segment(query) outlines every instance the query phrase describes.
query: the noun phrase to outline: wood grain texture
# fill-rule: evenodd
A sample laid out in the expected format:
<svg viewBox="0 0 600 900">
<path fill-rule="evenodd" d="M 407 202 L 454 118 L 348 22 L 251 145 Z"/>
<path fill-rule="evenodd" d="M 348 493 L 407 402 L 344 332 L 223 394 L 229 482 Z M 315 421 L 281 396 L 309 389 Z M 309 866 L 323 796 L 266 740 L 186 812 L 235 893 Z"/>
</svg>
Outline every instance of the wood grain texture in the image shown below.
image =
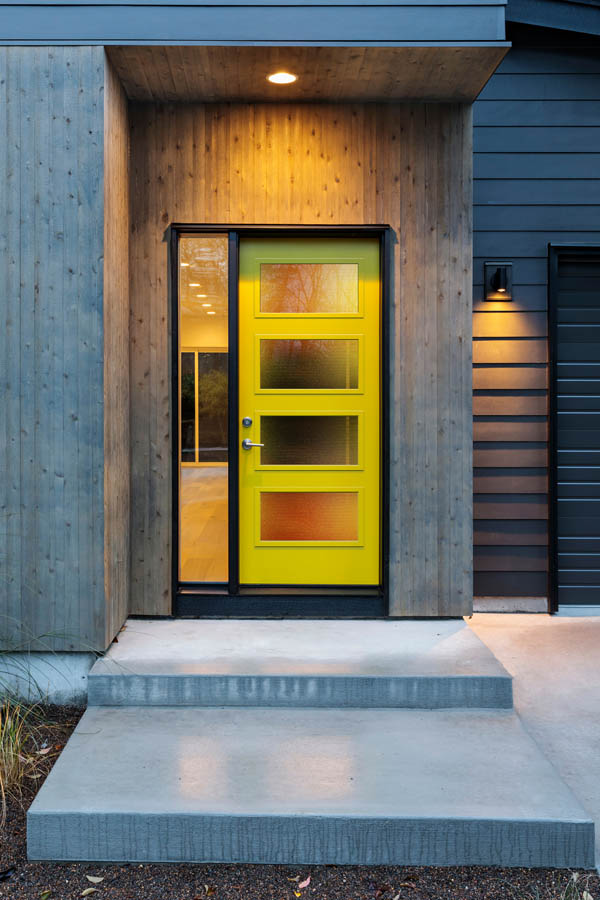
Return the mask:
<svg viewBox="0 0 600 900">
<path fill-rule="evenodd" d="M 128 46 L 109 47 L 107 51 L 131 100 L 146 102 L 276 102 L 315 101 L 346 102 L 430 100 L 452 102 L 472 102 L 507 51 L 505 47 L 430 46 L 412 47 L 354 46 Z M 297 82 L 283 87 L 267 82 L 267 75 L 282 69 L 297 74 Z"/>
<path fill-rule="evenodd" d="M 304 224 L 390 224 L 395 230 L 391 352 L 391 598 L 393 615 L 461 615 L 470 611 L 472 599 L 471 353 L 471 131 L 469 107 L 460 104 L 303 104 L 132 105 L 131 356 L 132 511 L 132 612 L 167 615 L 171 609 L 170 395 L 166 249 L 161 237 L 169 222 Z"/>
<path fill-rule="evenodd" d="M 2 47 L 0 53 L 0 155 L 3 174 L 0 183 L 0 279 L 3 289 L 3 438 L 1 444 L 1 523 L 0 634 L 9 646 L 12 638 L 41 649 L 105 649 L 104 561 L 103 354 L 103 117 L 104 53 L 101 47 Z"/>
<path fill-rule="evenodd" d="M 105 644 L 108 645 L 125 620 L 129 606 L 130 548 L 130 454 L 129 429 L 129 193 L 129 130 L 127 100 L 113 67 L 107 59 L 105 71 L 104 100 L 104 285 L 103 325 L 104 329 L 104 587 L 106 607 Z"/>
</svg>

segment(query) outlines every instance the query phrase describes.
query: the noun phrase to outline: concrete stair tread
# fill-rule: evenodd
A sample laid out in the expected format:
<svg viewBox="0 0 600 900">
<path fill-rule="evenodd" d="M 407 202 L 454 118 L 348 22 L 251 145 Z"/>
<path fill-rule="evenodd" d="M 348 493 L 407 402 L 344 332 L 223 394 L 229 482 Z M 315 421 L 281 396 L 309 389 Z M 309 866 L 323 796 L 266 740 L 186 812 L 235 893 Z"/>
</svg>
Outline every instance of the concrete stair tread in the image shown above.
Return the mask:
<svg viewBox="0 0 600 900">
<path fill-rule="evenodd" d="M 32 858 L 73 859 L 368 863 L 530 865 L 593 865 L 593 824 L 511 711 L 399 710 L 133 708 L 96 708 L 88 709 L 29 811 L 29 853 Z"/>
<path fill-rule="evenodd" d="M 314 620 L 290 621 L 236 620 L 153 622 L 131 620 L 107 655 L 95 664 L 89 676 L 89 705 L 228 705 L 301 706 L 497 707 L 506 708 L 512 706 L 512 678 L 480 639 L 461 620 L 431 621 L 340 621 Z"/>
</svg>

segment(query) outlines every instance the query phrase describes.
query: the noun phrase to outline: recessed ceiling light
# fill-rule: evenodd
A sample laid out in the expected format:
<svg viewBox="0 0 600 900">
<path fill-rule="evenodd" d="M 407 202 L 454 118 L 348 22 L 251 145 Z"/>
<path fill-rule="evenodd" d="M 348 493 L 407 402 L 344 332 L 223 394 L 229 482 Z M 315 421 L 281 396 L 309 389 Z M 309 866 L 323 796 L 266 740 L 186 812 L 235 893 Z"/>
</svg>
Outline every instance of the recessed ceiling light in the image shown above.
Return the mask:
<svg viewBox="0 0 600 900">
<path fill-rule="evenodd" d="M 190 264 L 187 262 L 181 262 L 181 267 L 189 267 Z"/>
<path fill-rule="evenodd" d="M 210 307 L 213 305 L 210 303 L 204 303 L 203 302 L 202 307 Z"/>
<path fill-rule="evenodd" d="M 215 311 L 211 310 L 208 310 L 207 313 L 209 315 L 214 315 L 216 314 Z"/>
<path fill-rule="evenodd" d="M 190 283 L 189 287 L 199 287 L 200 285 L 200 283 Z"/>
<path fill-rule="evenodd" d="M 289 84 L 294 82 L 297 80 L 297 76 L 293 74 L 284 71 L 280 71 L 272 74 L 268 76 L 268 81 L 275 84 Z"/>
<path fill-rule="evenodd" d="M 196 297 L 199 298 L 206 298 L 207 296 L 207 295 L 203 293 L 196 294 Z"/>
</svg>

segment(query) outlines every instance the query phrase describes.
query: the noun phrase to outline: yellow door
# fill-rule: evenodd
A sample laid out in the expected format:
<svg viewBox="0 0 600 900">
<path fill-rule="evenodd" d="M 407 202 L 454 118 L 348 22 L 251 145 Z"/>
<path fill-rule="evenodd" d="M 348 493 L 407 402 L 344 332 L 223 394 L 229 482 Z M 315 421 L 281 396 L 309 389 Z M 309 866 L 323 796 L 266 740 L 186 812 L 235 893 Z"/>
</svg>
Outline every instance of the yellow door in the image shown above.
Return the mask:
<svg viewBox="0 0 600 900">
<path fill-rule="evenodd" d="M 375 239 L 287 238 L 242 238 L 240 242 L 239 326 L 239 498 L 240 583 L 251 585 L 378 585 L 380 581 L 380 306 L 379 242 Z"/>
</svg>

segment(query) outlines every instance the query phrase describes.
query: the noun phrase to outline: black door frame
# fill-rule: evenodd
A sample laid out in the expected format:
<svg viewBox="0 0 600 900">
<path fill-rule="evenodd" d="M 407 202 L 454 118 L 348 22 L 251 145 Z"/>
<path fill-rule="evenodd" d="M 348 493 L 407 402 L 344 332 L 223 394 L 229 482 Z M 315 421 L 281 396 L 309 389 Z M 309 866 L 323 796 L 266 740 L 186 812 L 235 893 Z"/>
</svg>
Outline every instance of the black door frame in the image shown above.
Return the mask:
<svg viewBox="0 0 600 900">
<path fill-rule="evenodd" d="M 386 225 L 354 226 L 328 226 L 209 225 L 173 223 L 164 232 L 168 250 L 168 298 L 171 326 L 172 520 L 172 577 L 173 615 L 199 617 L 323 617 L 370 618 L 387 616 L 389 608 L 389 457 L 390 358 L 389 347 L 392 271 L 392 244 L 395 238 L 392 228 Z M 380 359 L 381 373 L 381 562 L 382 582 L 379 587 L 347 586 L 239 586 L 238 496 L 239 492 L 238 438 L 239 415 L 238 390 L 238 305 L 239 239 L 248 235 L 264 237 L 325 237 L 354 238 L 378 237 L 380 249 L 381 317 Z M 229 495 L 229 583 L 179 583 L 179 324 L 178 310 L 179 276 L 178 252 L 180 235 L 218 234 L 228 235 L 229 248 L 229 340 L 228 363 L 229 391 L 228 473 Z"/>
<path fill-rule="evenodd" d="M 562 257 L 572 254 L 580 256 L 598 256 L 600 245 L 591 243 L 559 243 L 549 242 L 548 247 L 548 311 L 549 383 L 548 387 L 549 401 L 548 467 L 549 471 L 548 488 L 548 613 L 557 613 L 559 608 L 558 587 L 558 452 L 557 440 L 558 436 L 557 371 L 558 321 L 557 313 L 559 264 Z"/>
</svg>

